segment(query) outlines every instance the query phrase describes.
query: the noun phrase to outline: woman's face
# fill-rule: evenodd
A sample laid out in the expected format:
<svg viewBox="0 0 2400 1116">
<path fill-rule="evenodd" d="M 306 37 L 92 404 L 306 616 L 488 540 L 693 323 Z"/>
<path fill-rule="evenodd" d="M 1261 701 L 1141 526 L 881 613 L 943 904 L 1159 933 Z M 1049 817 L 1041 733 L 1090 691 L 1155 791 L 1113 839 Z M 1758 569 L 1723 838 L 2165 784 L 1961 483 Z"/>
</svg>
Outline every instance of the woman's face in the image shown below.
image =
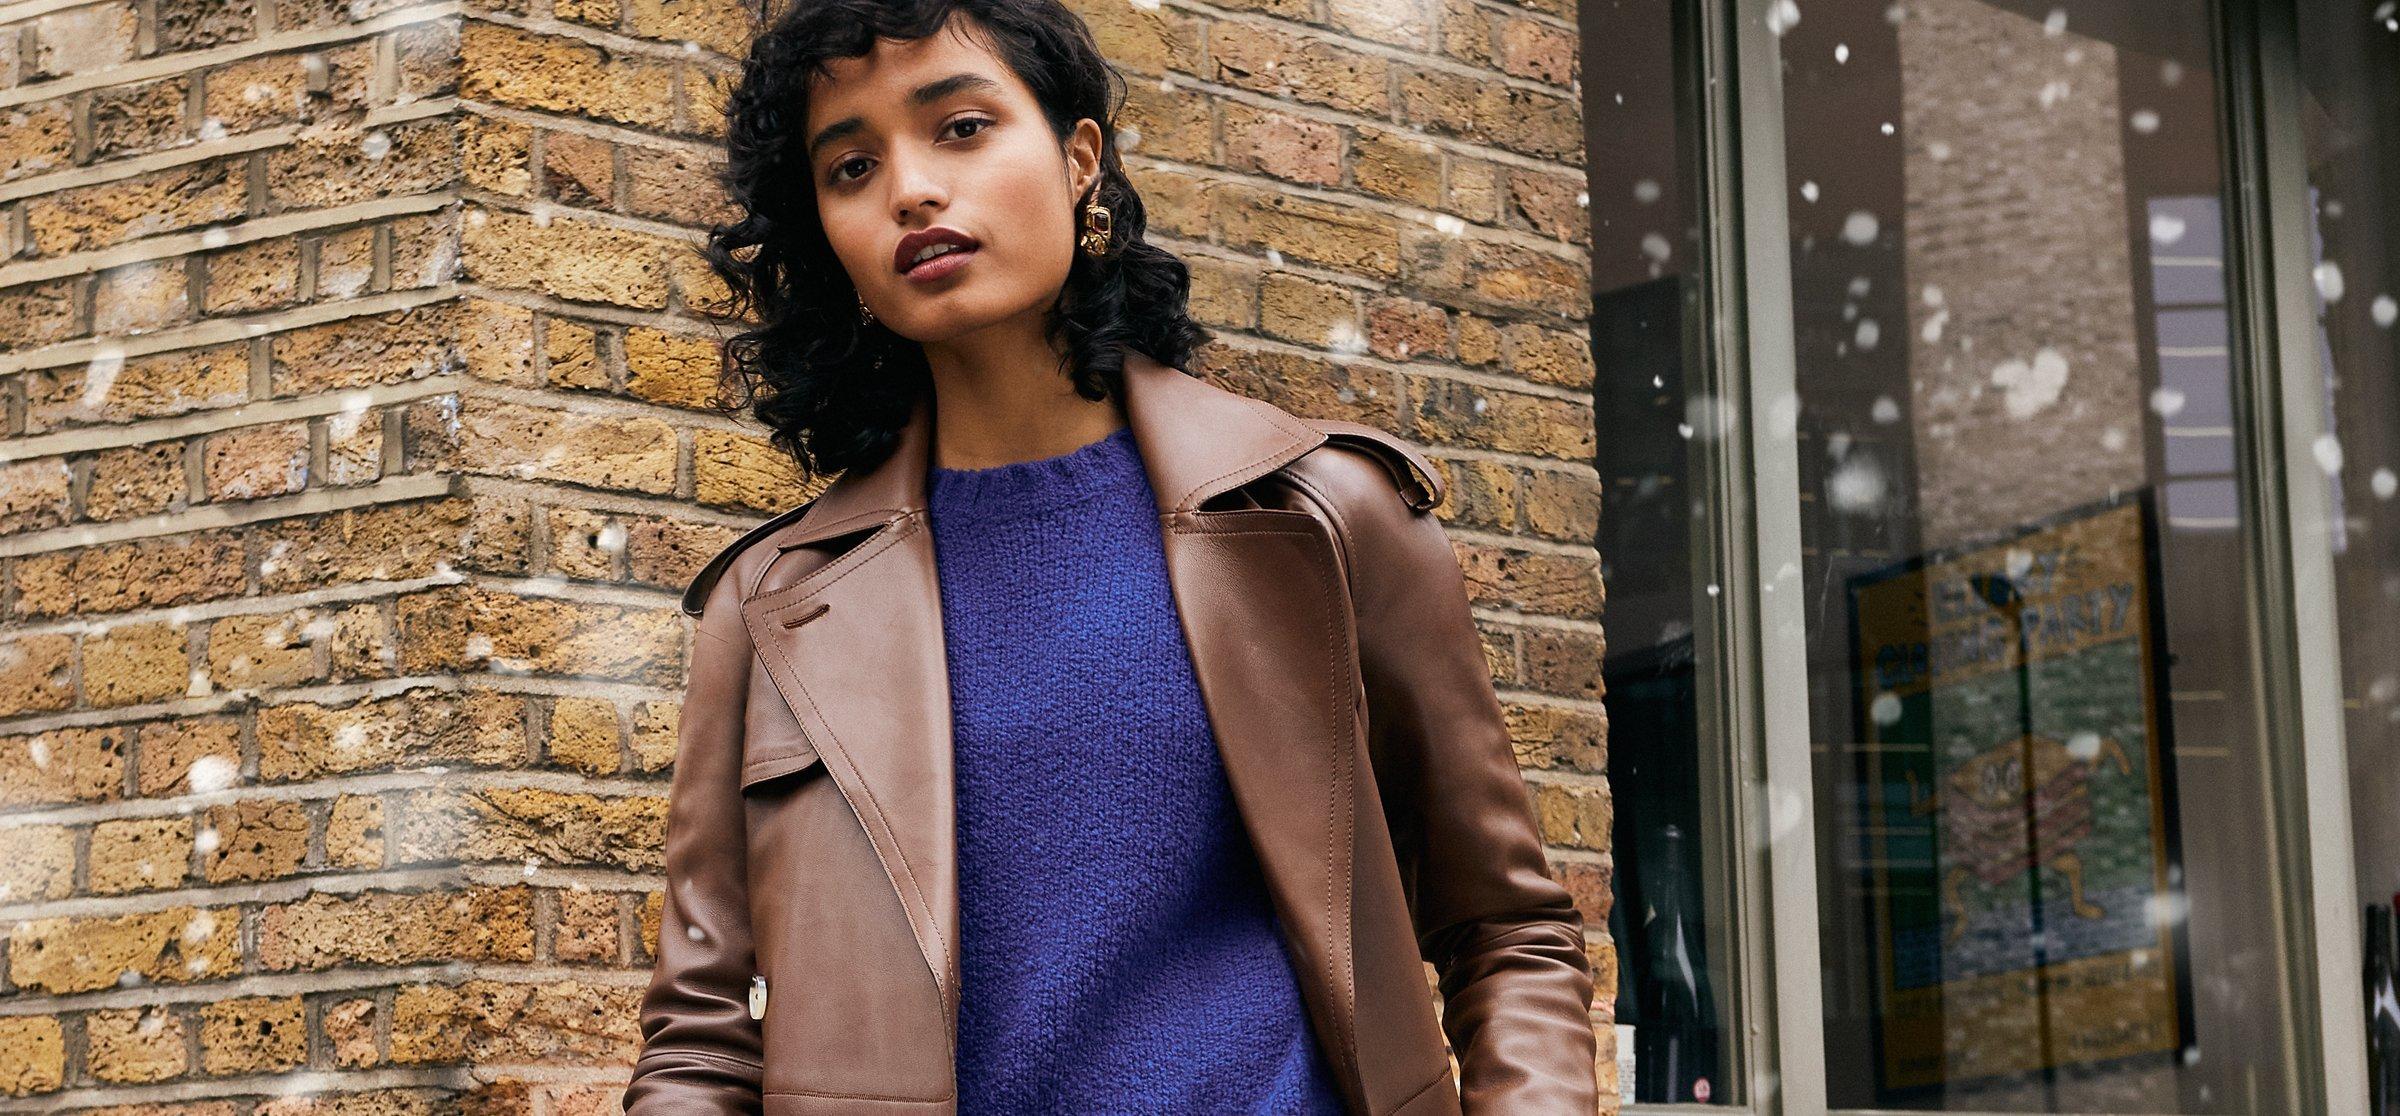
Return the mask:
<svg viewBox="0 0 2400 1116">
<path fill-rule="evenodd" d="M 962 13 L 944 31 L 910 43 L 883 39 L 863 58 L 833 60 L 810 94 L 806 129 L 818 208 L 828 240 L 871 311 L 894 333 L 922 343 L 937 344 L 1047 307 L 1066 280 L 1078 236 L 1076 203 L 1098 176 L 1101 133 L 1095 121 L 1080 120 L 1063 154 L 1032 93 L 1006 64 L 966 33 L 974 21 Z M 939 227 L 954 229 L 973 239 L 975 249 L 910 277 L 895 258 L 906 235 Z"/>
</svg>

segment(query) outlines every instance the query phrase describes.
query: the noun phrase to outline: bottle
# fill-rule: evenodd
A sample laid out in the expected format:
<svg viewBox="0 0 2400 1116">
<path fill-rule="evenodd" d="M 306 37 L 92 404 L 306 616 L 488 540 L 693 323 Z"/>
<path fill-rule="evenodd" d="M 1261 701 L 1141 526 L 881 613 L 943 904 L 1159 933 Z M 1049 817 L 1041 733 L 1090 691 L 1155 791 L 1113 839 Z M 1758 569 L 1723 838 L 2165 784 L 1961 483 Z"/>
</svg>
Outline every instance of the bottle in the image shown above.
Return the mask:
<svg viewBox="0 0 2400 1116">
<path fill-rule="evenodd" d="M 1707 974 L 1704 933 L 1695 913 L 1698 905 L 1689 882 L 1692 877 L 1681 830 L 1671 823 L 1660 827 L 1654 878 L 1642 880 L 1641 892 L 1652 899 L 1643 933 L 1645 959 L 1636 1042 L 1637 1100 L 1649 1103 L 1709 1103 L 1716 1089 L 1718 1029 Z"/>
</svg>

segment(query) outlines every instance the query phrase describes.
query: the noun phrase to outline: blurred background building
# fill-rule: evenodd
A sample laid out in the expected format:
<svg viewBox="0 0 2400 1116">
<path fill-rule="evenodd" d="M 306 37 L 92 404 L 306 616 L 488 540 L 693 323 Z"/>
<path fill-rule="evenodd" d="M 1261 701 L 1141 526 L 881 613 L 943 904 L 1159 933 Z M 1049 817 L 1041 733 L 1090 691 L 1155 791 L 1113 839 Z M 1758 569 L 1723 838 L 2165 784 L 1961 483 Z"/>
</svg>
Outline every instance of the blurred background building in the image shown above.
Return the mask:
<svg viewBox="0 0 2400 1116">
<path fill-rule="evenodd" d="M 1192 370 L 1300 412 L 1374 423 L 1418 441 L 1450 479 L 1449 527 L 1555 866 L 1586 911 L 1609 1112 L 1691 1105 L 1763 1112 L 2364 1113 L 2383 1060 L 2367 982 L 2400 873 L 2400 549 L 2396 549 L 2400 13 L 2393 0 L 1374 0 L 1076 3 L 1132 86 L 1118 137 L 1161 242 L 1193 265 L 1195 312 L 1220 334 Z M 691 249 L 719 218 L 716 99 L 754 16 L 741 0 L 0 0 L 0 963 L 0 1111 L 105 1109 L 203 1116 L 607 1112 L 618 1099 L 658 919 L 659 847 L 688 635 L 674 596 L 700 563 L 750 525 L 811 495 L 750 422 L 714 410 L 717 285 Z"/>
</svg>

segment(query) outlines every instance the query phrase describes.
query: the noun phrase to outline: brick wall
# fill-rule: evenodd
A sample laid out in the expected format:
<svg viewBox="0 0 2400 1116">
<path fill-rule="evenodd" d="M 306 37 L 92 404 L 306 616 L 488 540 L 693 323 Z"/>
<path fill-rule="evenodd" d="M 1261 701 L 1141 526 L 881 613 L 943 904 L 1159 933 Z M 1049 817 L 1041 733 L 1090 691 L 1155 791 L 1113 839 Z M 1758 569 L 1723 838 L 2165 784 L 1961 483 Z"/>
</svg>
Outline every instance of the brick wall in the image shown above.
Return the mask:
<svg viewBox="0 0 2400 1116">
<path fill-rule="evenodd" d="M 745 34 L 739 0 L 115 0 L 0 3 L 0 370 L 9 428 L 0 481 L 0 907 L 0 1107 L 387 1112 L 611 1109 L 628 1066 L 656 922 L 663 803 L 688 637 L 673 596 L 700 563 L 757 519 L 809 496 L 753 426 L 714 413 L 714 344 L 701 316 L 724 295 L 690 249 L 722 206 L 711 190 L 714 91 Z M 1607 828 L 1587 299 L 1574 10 L 1557 4 L 1143 6 L 1080 3 L 1132 85 L 1126 159 L 1151 205 L 1154 237 L 1192 263 L 1197 312 L 1223 335 L 1194 368 L 1299 411 L 1377 423 L 1425 443 L 1451 478 L 1448 518 L 1556 863 L 1587 906 L 1608 1063 Z"/>
<path fill-rule="evenodd" d="M 1922 509 L 1918 544 L 1930 550 L 2149 484 L 2134 256 L 2125 236 L 2127 180 L 2117 50 L 2103 39 L 2049 32 L 2044 21 L 1965 0 L 1918 0 L 1898 27 L 1901 96 L 1913 130 L 1942 141 L 1905 146 L 1905 289 L 1909 293 L 1908 378 L 1913 500 Z"/>
</svg>

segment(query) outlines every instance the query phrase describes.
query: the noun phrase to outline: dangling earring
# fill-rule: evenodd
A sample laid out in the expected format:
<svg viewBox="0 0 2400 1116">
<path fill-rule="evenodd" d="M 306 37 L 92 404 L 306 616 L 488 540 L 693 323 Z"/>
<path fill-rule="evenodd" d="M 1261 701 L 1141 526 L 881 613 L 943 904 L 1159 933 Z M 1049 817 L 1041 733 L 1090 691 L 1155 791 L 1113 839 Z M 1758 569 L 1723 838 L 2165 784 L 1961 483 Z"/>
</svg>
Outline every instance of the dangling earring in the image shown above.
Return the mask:
<svg viewBox="0 0 2400 1116">
<path fill-rule="evenodd" d="M 1109 209 L 1094 201 L 1084 208 L 1084 230 L 1079 239 L 1083 252 L 1096 258 L 1107 256 L 1110 241 L 1111 217 Z"/>
</svg>

